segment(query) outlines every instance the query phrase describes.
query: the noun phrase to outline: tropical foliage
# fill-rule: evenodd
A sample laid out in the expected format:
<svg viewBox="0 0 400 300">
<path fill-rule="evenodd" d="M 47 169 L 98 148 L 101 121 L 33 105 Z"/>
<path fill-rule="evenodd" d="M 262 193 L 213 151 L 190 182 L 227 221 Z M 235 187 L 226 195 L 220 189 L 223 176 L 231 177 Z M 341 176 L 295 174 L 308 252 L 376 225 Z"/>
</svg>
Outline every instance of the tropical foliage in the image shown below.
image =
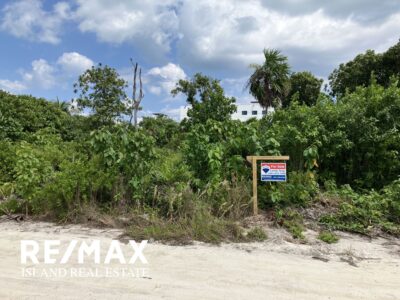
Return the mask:
<svg viewBox="0 0 400 300">
<path fill-rule="evenodd" d="M 296 72 L 291 75 L 290 80 L 290 90 L 288 95 L 283 101 L 283 106 L 287 107 L 292 101 L 297 101 L 301 104 L 305 104 L 309 106 L 315 105 L 319 97 L 323 80 L 317 78 L 309 72 L 303 71 L 305 72 Z"/>
<path fill-rule="evenodd" d="M 79 77 L 78 82 L 74 84 L 75 91 L 78 95 L 77 103 L 80 109 L 88 109 L 94 122 L 95 126 L 109 125 L 128 110 L 127 109 L 124 103 L 127 97 L 124 90 L 126 86 L 126 82 L 120 78 L 115 69 L 99 64 L 99 66 L 95 67 L 94 66 Z"/>
<path fill-rule="evenodd" d="M 264 108 L 273 107 L 279 107 L 287 96 L 289 92 L 290 86 L 289 76 L 290 68 L 286 57 L 277 50 L 275 49 L 264 49 L 264 56 L 265 60 L 262 65 L 252 64 L 251 66 L 254 70 L 254 72 L 249 79 L 247 84 L 250 94 L 255 97 Z"/>
<path fill-rule="evenodd" d="M 400 41 L 383 53 L 376 53 L 372 50 L 368 50 L 363 54 L 359 54 L 352 60 L 344 64 L 342 64 L 330 74 L 329 78 L 332 95 L 337 96 L 343 96 L 347 90 L 352 93 L 358 86 L 368 86 L 371 82 L 371 80 L 376 80 L 378 84 L 386 87 L 390 85 L 390 78 L 393 76 L 398 77 L 400 73 L 400 63 L 399 59 L 400 55 Z"/>
<path fill-rule="evenodd" d="M 260 208 L 274 211 L 275 222 L 288 229 L 294 237 L 303 240 L 303 218 L 295 209 L 330 205 L 329 213 L 323 213 L 318 220 L 328 233 L 335 229 L 369 233 L 378 230 L 399 235 L 400 217 L 400 91 L 396 65 L 388 62 L 398 54 L 396 45 L 380 56 L 379 72 L 368 72 L 362 80 L 350 82 L 335 79 L 331 86 L 336 97 L 320 92 L 321 80 L 306 72 L 289 74 L 289 66 L 286 57 L 276 50 L 264 50 L 265 64 L 256 67 L 249 81 L 249 90 L 264 107 L 277 103 L 275 112 L 257 120 L 242 122 L 232 120 L 230 116 L 235 110 L 235 99 L 227 96 L 218 80 L 197 73 L 192 79 L 179 81 L 172 93 L 184 95 L 190 107 L 187 120 L 179 123 L 163 115 L 144 118 L 136 129 L 124 117 L 125 83 L 112 68 L 100 66 L 92 68 L 81 75 L 76 86 L 79 106 L 89 114 L 85 116 L 72 113 L 63 104 L 27 96 L 0 92 L 0 211 L 9 214 L 15 212 L 47 216 L 57 220 L 74 221 L 82 219 L 89 207 L 111 214 L 132 213 L 138 217 L 130 229 L 131 234 L 164 238 L 192 238 L 215 242 L 220 238 L 240 241 L 265 238 L 265 234 L 257 228 L 246 236 L 235 222 L 248 215 L 251 201 L 250 186 L 251 172 L 246 160 L 246 155 L 290 155 L 288 182 L 283 184 L 259 184 Z M 344 69 L 352 71 L 358 68 L 347 64 L 336 71 L 337 79 Z M 376 63 L 372 52 L 367 52 L 367 57 L 354 59 L 358 62 L 366 60 Z M 334 240 L 330 234 L 323 234 L 322 240 Z"/>
<path fill-rule="evenodd" d="M 208 120 L 225 121 L 230 119 L 232 113 L 236 111 L 236 107 L 234 104 L 236 100 L 232 97 L 227 97 L 224 95 L 224 91 L 218 80 L 203 75 L 199 73 L 194 75 L 193 80 L 179 80 L 175 88 L 171 92 L 175 96 L 181 93 L 187 97 L 186 101 L 191 107 L 188 111 L 189 122 L 194 124 L 199 123 L 203 124 Z"/>
</svg>

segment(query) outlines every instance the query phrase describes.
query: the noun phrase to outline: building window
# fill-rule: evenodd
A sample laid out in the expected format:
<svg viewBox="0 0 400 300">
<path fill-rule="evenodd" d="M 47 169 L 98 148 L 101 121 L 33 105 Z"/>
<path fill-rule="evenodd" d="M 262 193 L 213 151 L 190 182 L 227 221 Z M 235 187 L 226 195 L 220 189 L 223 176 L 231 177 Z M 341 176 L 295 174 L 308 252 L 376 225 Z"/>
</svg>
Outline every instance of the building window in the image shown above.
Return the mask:
<svg viewBox="0 0 400 300">
<path fill-rule="evenodd" d="M 252 115 L 257 115 L 257 111 L 252 111 Z"/>
<path fill-rule="evenodd" d="M 242 111 L 242 115 L 247 115 L 247 111 Z"/>
<path fill-rule="evenodd" d="M 262 112 L 262 115 L 266 115 L 267 113 L 266 109 L 265 111 L 264 109 Z"/>
</svg>

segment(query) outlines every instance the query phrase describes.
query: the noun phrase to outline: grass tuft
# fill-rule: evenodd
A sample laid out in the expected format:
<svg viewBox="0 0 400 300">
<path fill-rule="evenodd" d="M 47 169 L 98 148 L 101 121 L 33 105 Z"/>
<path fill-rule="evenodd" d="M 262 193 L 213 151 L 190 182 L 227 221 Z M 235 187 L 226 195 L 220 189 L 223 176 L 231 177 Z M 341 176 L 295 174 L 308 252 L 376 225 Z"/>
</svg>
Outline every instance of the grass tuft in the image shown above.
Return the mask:
<svg viewBox="0 0 400 300">
<path fill-rule="evenodd" d="M 260 227 L 255 227 L 250 230 L 249 230 L 247 234 L 247 238 L 251 241 L 258 241 L 260 242 L 265 240 L 268 238 L 266 232 Z"/>
<path fill-rule="evenodd" d="M 330 244 L 337 243 L 339 241 L 339 237 L 333 233 L 329 231 L 323 231 L 318 235 L 318 239 L 325 242 L 326 243 Z"/>
</svg>

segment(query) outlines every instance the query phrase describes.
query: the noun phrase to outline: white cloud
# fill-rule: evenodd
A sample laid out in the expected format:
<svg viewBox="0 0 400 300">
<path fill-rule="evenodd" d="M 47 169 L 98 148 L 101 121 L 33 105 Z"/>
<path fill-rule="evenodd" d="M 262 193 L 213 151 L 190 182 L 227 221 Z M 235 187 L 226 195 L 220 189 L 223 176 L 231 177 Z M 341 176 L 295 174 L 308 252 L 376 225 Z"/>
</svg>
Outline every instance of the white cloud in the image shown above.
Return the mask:
<svg viewBox="0 0 400 300">
<path fill-rule="evenodd" d="M 24 38 L 33 41 L 37 41 L 55 44 L 60 42 L 59 36 L 63 22 L 67 19 L 71 17 L 71 13 L 69 4 L 65 2 L 60 2 L 54 5 L 52 13 L 43 10 L 41 1 L 37 0 L 22 0 L 20 1 L 14 1 L 6 5 L 3 9 L 3 17 L 0 29 L 20 38 Z"/>
<path fill-rule="evenodd" d="M 168 64 L 162 67 L 156 67 L 151 69 L 147 72 L 148 80 L 152 85 L 149 90 L 153 93 L 159 95 L 163 90 L 167 94 L 169 94 L 176 84 L 180 79 L 184 79 L 187 77 L 183 69 L 178 65 L 172 63 L 168 63 Z"/>
<path fill-rule="evenodd" d="M 6 79 L 0 79 L 0 87 L 10 92 L 18 93 L 23 91 L 29 88 L 36 87 L 42 89 L 50 89 L 56 85 L 55 71 L 56 72 L 55 68 L 51 65 L 44 59 L 38 59 L 31 62 L 31 69 L 27 70 L 20 70 L 19 72 L 21 76 L 20 80 L 11 81 Z"/>
<path fill-rule="evenodd" d="M 368 48 L 386 47 L 398 38 L 392 33 L 400 31 L 400 14 L 394 14 L 379 24 L 372 24 L 368 26 L 358 23 L 350 17 L 343 19 L 336 19 L 328 15 L 321 9 L 306 14 L 294 16 L 272 10 L 265 6 L 259 1 L 246 1 L 224 0 L 217 1 L 207 0 L 200 0 L 196 1 L 185 1 L 180 10 L 180 29 L 184 36 L 178 43 L 177 47 L 186 64 L 196 68 L 205 67 L 210 69 L 245 70 L 248 64 L 262 61 L 262 48 L 279 48 L 286 52 L 290 52 L 295 59 L 300 55 L 304 61 L 315 66 L 315 54 L 319 53 L 319 64 L 326 64 L 323 59 L 335 53 L 335 61 L 329 63 L 335 65 L 341 60 L 347 59 Z"/>
<path fill-rule="evenodd" d="M 57 87 L 64 87 L 66 82 L 70 82 L 70 79 L 91 67 L 95 63 L 89 58 L 76 52 L 68 52 L 62 54 L 57 60 L 56 62 L 49 62 L 43 58 L 37 59 L 32 61 L 30 70 L 23 69 L 19 71 L 21 78 L 20 80 L 11 81 L 7 79 L 0 79 L 0 88 L 12 92 L 17 93 L 29 89 L 41 89 L 48 90 Z"/>
<path fill-rule="evenodd" d="M 168 64 L 162 67 L 156 67 L 149 70 L 148 74 L 153 75 L 159 76 L 164 79 L 174 79 L 176 80 L 181 79 L 186 77 L 186 76 L 185 72 L 181 69 L 179 65 L 176 65 L 172 63 L 168 63 Z"/>
<path fill-rule="evenodd" d="M 307 69 L 321 77 L 326 77 L 338 63 L 349 60 L 357 54 L 370 48 L 381 51 L 398 41 L 400 29 L 400 8 L 394 0 L 382 0 L 377 8 L 374 0 L 335 1 L 301 0 L 251 0 L 247 1 L 231 0 L 151 0 L 145 1 L 129 0 L 76 0 L 72 6 L 66 2 L 58 2 L 49 9 L 45 9 L 40 0 L 21 0 L 9 2 L 2 10 L 1 29 L 17 37 L 55 44 L 59 42 L 63 24 L 68 20 L 74 21 L 82 33 L 94 33 L 98 40 L 113 44 L 130 43 L 139 56 L 151 58 L 152 65 L 162 65 L 171 57 L 177 57 L 180 64 L 187 70 L 193 70 L 224 77 L 240 79 L 249 75 L 250 71 L 247 67 L 249 63 L 262 63 L 262 52 L 264 48 L 278 48 L 289 57 L 289 61 L 295 71 Z M 50 66 L 40 74 L 33 69 L 26 72 L 24 79 L 15 82 L 25 85 L 33 84 L 33 77 L 43 78 L 41 86 L 55 86 L 50 77 L 75 76 L 93 63 L 90 59 L 77 53 L 69 52 L 60 57 L 57 62 L 45 62 Z M 187 77 L 185 73 L 177 64 L 170 63 L 161 67 L 153 68 L 143 76 L 146 92 L 163 97 L 174 87 L 177 80 Z M 239 88 L 227 81 L 228 93 L 236 95 Z M 154 60 L 153 56 L 163 58 L 158 61 Z M 42 66 L 35 69 L 47 68 L 42 61 Z"/>
<path fill-rule="evenodd" d="M 161 87 L 155 86 L 149 86 L 148 91 L 149 89 L 149 92 L 156 95 L 160 95 L 162 91 Z"/>
<path fill-rule="evenodd" d="M 21 92 L 27 88 L 24 83 L 23 83 L 19 81 L 12 81 L 5 79 L 4 80 L 0 79 L 0 89 L 15 93 Z"/>
<path fill-rule="evenodd" d="M 53 87 L 56 83 L 55 76 L 55 68 L 48 63 L 45 59 L 40 59 L 32 61 L 32 67 L 31 71 L 25 72 L 22 73 L 23 80 L 28 84 L 38 86 L 44 89 L 49 89 Z"/>
<path fill-rule="evenodd" d="M 262 49 L 267 48 L 279 48 L 287 55 L 296 70 L 306 68 L 321 76 L 325 76 L 340 62 L 348 60 L 358 53 L 370 48 L 382 50 L 397 41 L 400 30 L 400 14 L 393 0 L 382 0 L 382 7 L 371 13 L 372 0 L 358 0 L 351 3 L 343 0 L 326 3 L 315 0 L 294 1 L 290 0 L 252 0 L 248 1 L 230 0 L 165 0 L 131 1 L 117 0 L 113 1 L 77 0 L 77 7 L 74 13 L 74 17 L 81 31 L 94 33 L 101 41 L 116 44 L 127 42 L 132 44 L 147 57 L 165 57 L 166 54 L 177 53 L 180 63 L 192 69 L 197 69 L 208 73 L 214 71 L 221 73 L 225 76 L 248 75 L 248 64 L 262 61 Z M 152 90 L 158 94 L 157 89 Z"/>
<path fill-rule="evenodd" d="M 178 37 L 177 33 L 178 27 L 178 18 L 175 11 L 172 6 L 176 3 L 172 0 L 158 1 L 153 0 L 143 1 L 126 1 L 120 0 L 108 1 L 86 0 L 77 0 L 78 7 L 75 13 L 81 32 L 93 32 L 101 41 L 118 44 L 124 42 L 130 42 L 148 48 L 157 47 L 157 51 L 166 52 L 170 50 L 171 42 Z"/>
<path fill-rule="evenodd" d="M 64 20 L 70 19 L 73 18 L 73 13 L 70 6 L 67 2 L 59 2 L 55 4 L 53 8 L 54 12 L 55 15 Z"/>
<path fill-rule="evenodd" d="M 264 6 L 278 11 L 285 14 L 296 15 L 301 15 L 314 12 L 320 8 L 322 8 L 327 15 L 340 19 L 352 16 L 357 22 L 361 22 L 366 24 L 371 23 L 379 23 L 385 20 L 390 15 L 400 11 L 400 7 L 397 0 L 380 0 L 378 6 L 376 0 L 338 0 L 332 1 L 310 0 L 261 0 Z"/>
<path fill-rule="evenodd" d="M 75 76 L 79 75 L 88 69 L 89 69 L 95 64 L 92 60 L 87 57 L 76 52 L 66 52 L 68 53 L 64 53 L 58 58 L 57 63 L 68 76 Z"/>
<path fill-rule="evenodd" d="M 242 76 L 248 73 L 247 67 L 249 63 L 262 62 L 262 48 L 278 48 L 288 55 L 292 64 L 297 69 L 307 68 L 321 76 L 326 76 L 329 71 L 340 62 L 348 60 L 356 54 L 369 48 L 382 50 L 397 41 L 400 30 L 400 14 L 393 0 L 383 0 L 380 9 L 371 11 L 372 0 L 357 0 L 349 4 L 343 0 L 325 4 L 315 0 L 294 1 L 290 0 L 276 1 L 253 0 L 249 1 L 229 0 L 164 0 L 133 1 L 117 0 L 112 1 L 86 0 L 76 0 L 73 11 L 67 2 L 57 2 L 50 11 L 44 9 L 40 0 L 22 0 L 11 2 L 4 7 L 1 28 L 18 37 L 55 44 L 59 42 L 61 29 L 66 20 L 73 20 L 83 33 L 94 33 L 100 41 L 115 44 L 129 42 L 148 57 L 163 58 L 176 51 L 181 63 L 193 69 L 198 69 L 206 72 L 215 71 L 231 76 L 236 75 Z M 156 95 L 160 91 L 155 88 L 151 88 Z M 163 89 L 167 88 L 165 83 Z"/>
</svg>

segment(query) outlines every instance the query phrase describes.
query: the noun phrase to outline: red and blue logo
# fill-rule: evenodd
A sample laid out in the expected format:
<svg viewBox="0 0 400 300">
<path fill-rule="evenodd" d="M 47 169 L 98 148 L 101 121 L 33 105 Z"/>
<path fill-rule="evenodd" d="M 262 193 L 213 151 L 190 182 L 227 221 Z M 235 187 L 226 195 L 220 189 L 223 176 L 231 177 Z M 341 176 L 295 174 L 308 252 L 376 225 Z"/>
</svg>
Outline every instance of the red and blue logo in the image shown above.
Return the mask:
<svg viewBox="0 0 400 300">
<path fill-rule="evenodd" d="M 261 163 L 261 181 L 268 181 L 283 182 L 287 180 L 286 175 L 286 163 Z"/>
</svg>

